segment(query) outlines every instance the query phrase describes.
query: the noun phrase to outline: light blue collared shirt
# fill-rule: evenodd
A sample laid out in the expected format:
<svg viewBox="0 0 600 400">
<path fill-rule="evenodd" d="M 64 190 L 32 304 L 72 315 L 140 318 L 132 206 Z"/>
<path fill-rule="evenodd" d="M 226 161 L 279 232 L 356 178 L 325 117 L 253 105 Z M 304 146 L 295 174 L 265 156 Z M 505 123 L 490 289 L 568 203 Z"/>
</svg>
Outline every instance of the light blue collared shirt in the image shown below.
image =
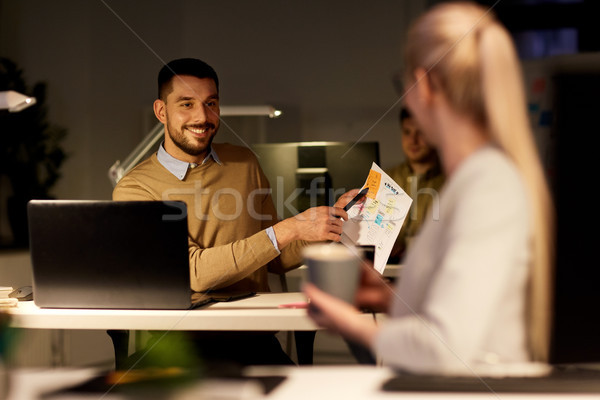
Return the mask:
<svg viewBox="0 0 600 400">
<path fill-rule="evenodd" d="M 162 165 L 178 179 L 182 181 L 185 177 L 189 169 L 193 169 L 199 164 L 182 161 L 172 156 L 164 148 L 163 143 L 161 143 L 157 152 L 157 158 L 161 165 Z M 217 154 L 211 146 L 209 154 L 205 157 L 200 165 L 204 165 L 211 157 L 218 165 L 222 165 L 222 164 Z M 280 251 L 277 244 L 277 241 L 273 227 L 267 227 L 266 232 L 274 247 L 279 253 Z"/>
<path fill-rule="evenodd" d="M 179 160 L 172 156 L 164 149 L 163 143 L 161 143 L 157 152 L 157 157 L 159 162 L 170 172 L 176 177 L 180 180 L 184 179 L 189 169 L 191 168 L 193 169 L 199 165 L 195 163 L 190 163 L 183 161 Z M 205 157 L 200 165 L 202 165 L 209 160 L 207 159 L 213 158 L 218 165 L 223 165 L 211 145 L 211 149 L 208 155 Z"/>
</svg>

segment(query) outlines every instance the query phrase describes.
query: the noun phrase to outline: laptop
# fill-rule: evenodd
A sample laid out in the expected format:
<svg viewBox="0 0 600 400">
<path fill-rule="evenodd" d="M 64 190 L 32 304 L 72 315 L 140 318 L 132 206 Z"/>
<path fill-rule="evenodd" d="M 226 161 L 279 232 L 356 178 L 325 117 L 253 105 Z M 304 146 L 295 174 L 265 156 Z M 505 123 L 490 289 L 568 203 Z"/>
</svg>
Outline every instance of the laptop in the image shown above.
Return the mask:
<svg viewBox="0 0 600 400">
<path fill-rule="evenodd" d="M 197 293 L 191 292 L 188 251 L 187 209 L 185 203 L 178 201 L 119 201 L 97 200 L 33 200 L 28 203 L 28 216 L 31 258 L 33 271 L 33 299 L 36 305 L 42 308 L 161 309 L 190 309 L 215 301 L 226 301 L 247 296 L 251 293 L 225 294 Z"/>
</svg>

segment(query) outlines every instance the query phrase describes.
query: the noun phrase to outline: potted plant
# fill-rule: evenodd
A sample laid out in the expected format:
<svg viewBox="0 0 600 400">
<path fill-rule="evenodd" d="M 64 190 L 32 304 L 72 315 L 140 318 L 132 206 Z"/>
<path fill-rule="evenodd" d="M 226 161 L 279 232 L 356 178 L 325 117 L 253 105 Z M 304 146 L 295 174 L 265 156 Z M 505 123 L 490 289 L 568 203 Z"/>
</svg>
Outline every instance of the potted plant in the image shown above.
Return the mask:
<svg viewBox="0 0 600 400">
<path fill-rule="evenodd" d="M 19 112 L 12 113 L 5 110 L 0 110 L 0 176 L 6 176 L 9 186 L 6 209 L 8 210 L 8 221 L 12 230 L 14 247 L 28 247 L 27 210 L 27 202 L 32 199 L 45 199 L 52 198 L 51 190 L 61 176 L 60 169 L 67 156 L 60 145 L 67 133 L 66 129 L 48 122 L 46 104 L 46 83 L 38 82 L 30 89 L 24 81 L 22 70 L 11 60 L 0 57 L 0 91 L 12 90 L 36 97 L 36 104 Z"/>
</svg>

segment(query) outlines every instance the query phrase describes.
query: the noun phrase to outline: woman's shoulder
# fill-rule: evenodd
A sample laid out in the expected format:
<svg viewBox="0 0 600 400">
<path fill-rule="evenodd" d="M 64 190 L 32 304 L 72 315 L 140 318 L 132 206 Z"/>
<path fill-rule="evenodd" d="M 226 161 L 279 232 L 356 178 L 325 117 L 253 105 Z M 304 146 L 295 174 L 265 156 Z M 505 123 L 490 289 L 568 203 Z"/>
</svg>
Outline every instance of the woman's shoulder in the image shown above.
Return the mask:
<svg viewBox="0 0 600 400">
<path fill-rule="evenodd" d="M 478 150 L 466 159 L 463 163 L 456 171 L 455 176 L 458 179 L 470 182 L 487 182 L 497 185 L 522 185 L 521 179 L 521 175 L 517 167 L 510 157 L 501 150 L 493 146 L 486 146 Z"/>
<path fill-rule="evenodd" d="M 477 201 L 480 208 L 486 208 L 498 206 L 505 208 L 527 208 L 527 190 L 520 172 L 516 165 L 503 151 L 492 146 L 487 146 L 473 154 L 460 165 L 446 185 L 447 198 L 456 198 L 461 204 L 466 204 L 472 201 Z"/>
</svg>

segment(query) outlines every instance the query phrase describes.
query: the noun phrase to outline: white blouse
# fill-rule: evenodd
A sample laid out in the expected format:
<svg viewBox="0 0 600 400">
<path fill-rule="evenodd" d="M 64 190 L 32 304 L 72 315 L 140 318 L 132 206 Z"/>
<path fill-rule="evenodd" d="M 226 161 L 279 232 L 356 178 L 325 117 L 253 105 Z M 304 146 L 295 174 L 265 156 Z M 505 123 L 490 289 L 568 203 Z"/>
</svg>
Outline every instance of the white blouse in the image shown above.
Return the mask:
<svg viewBox="0 0 600 400">
<path fill-rule="evenodd" d="M 441 191 L 420 234 L 413 242 L 405 259 L 389 316 L 376 338 L 375 349 L 385 364 L 408 371 L 423 373 L 472 373 L 485 364 L 526 362 L 529 357 L 527 352 L 525 315 L 526 287 L 531 258 L 530 240 L 532 229 L 526 191 L 518 170 L 507 156 L 493 146 L 486 146 L 462 162 Z"/>
</svg>

